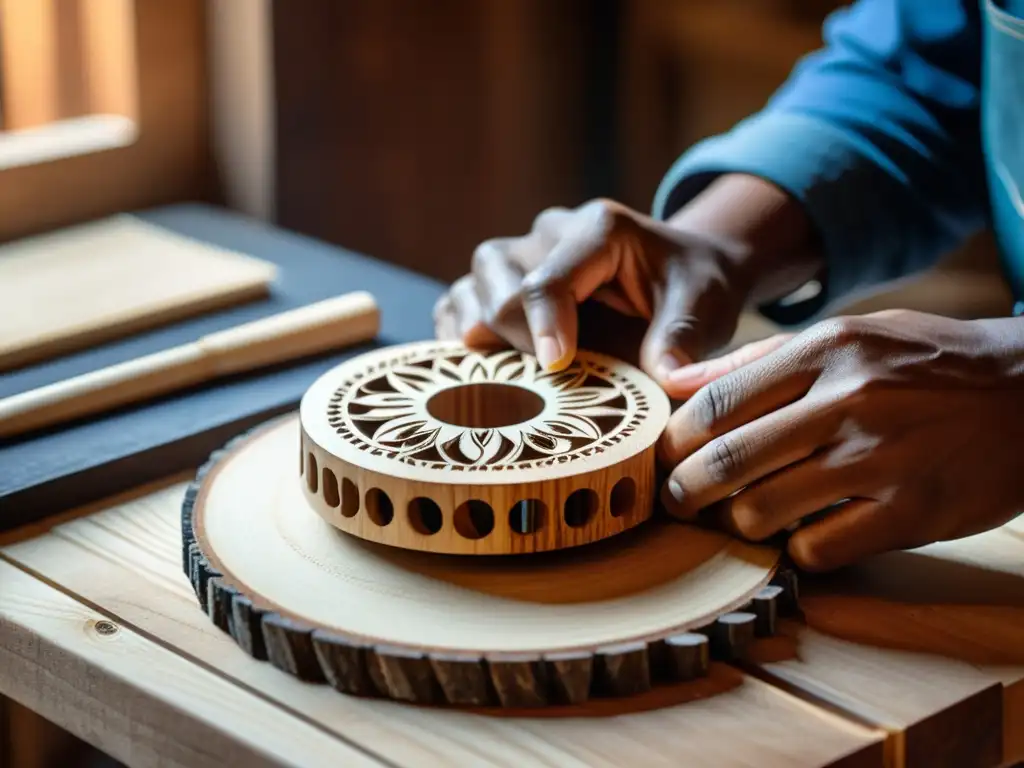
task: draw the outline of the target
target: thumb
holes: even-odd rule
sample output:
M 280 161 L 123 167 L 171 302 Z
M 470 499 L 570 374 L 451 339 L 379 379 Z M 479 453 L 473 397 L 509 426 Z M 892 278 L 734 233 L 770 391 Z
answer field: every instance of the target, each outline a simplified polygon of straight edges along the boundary
M 682 366 L 668 373 L 661 382 L 663 387 L 671 398 L 680 400 L 690 398 L 700 389 L 715 380 L 775 351 L 793 338 L 793 334 L 778 334 L 767 338 L 746 344 L 725 355 L 702 362 Z

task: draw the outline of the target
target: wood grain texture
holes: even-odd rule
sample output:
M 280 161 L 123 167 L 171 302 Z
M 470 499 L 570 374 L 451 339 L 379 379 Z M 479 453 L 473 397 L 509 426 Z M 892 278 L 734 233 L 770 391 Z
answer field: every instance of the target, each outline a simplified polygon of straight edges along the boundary
M 306 501 L 326 522 L 352 535 L 390 546 L 448 554 L 498 555 L 542 552 L 589 544 L 625 531 L 650 519 L 656 504 L 655 445 L 670 415 L 669 401 L 662 390 L 640 370 L 611 357 L 580 350 L 571 366 L 554 374 L 542 370 L 534 357 L 510 350 L 472 351 L 457 343 L 430 341 L 389 347 L 353 358 L 322 375 L 309 389 L 301 402 L 301 482 Z
M 918 750 L 901 748 L 900 743 L 941 744 L 918 735 L 947 710 L 982 703 L 993 685 L 1002 687 L 1003 755 L 1007 764 L 1024 759 L 1024 669 L 1021 664 L 1020 573 L 1023 542 L 1006 529 L 915 553 L 880 559 L 874 568 L 856 570 L 847 584 L 830 579 L 804 584 L 801 605 L 812 625 L 786 620 L 778 637 L 757 640 L 747 663 L 755 664 L 773 686 L 749 685 L 746 676 L 728 677 L 720 663 L 712 663 L 708 678 L 691 685 L 631 700 L 549 710 L 542 719 L 511 712 L 498 718 L 472 713 L 409 708 L 378 699 L 358 699 L 294 681 L 269 665 L 256 663 L 198 609 L 194 593 L 182 574 L 180 506 L 190 482 L 184 478 L 90 506 L 49 532 L 36 528 L 3 552 L 167 645 L 336 733 L 346 734 L 398 764 L 413 766 L 479 765 L 481 761 L 514 767 L 539 763 L 538 748 L 551 765 L 710 765 L 806 766 L 840 764 L 849 749 L 859 758 L 873 755 L 877 766 L 882 758 L 868 738 L 817 719 L 818 706 L 793 708 L 779 688 L 886 730 L 887 766 L 928 766 Z M 967 721 L 951 731 L 962 733 Z
M 757 641 L 750 661 L 767 673 L 789 672 L 767 678 L 802 696 L 888 729 L 889 765 L 902 766 L 893 750 L 904 732 L 928 723 L 957 702 L 998 683 L 1003 686 L 1004 756 L 1024 760 L 1024 672 L 1014 661 L 1020 657 L 1019 586 L 1021 541 L 1002 530 L 973 540 L 931 548 L 928 559 L 911 558 L 908 563 L 928 564 L 927 574 L 911 568 L 913 591 L 900 591 L 898 560 L 883 568 L 884 581 L 871 578 L 872 570 L 862 571 L 861 599 L 851 601 L 836 584 L 815 584 L 814 595 L 805 584 L 802 607 L 811 617 L 813 628 L 785 621 L 781 637 Z M 145 630 L 228 675 L 245 682 L 343 732 L 357 730 L 363 738 L 387 742 L 387 755 L 411 765 L 478 764 L 479 727 L 496 740 L 495 750 L 512 744 L 509 757 L 488 757 L 498 764 L 528 765 L 533 759 L 522 738 L 540 738 L 553 749 L 568 750 L 567 764 L 588 765 L 592 742 L 608 729 L 607 719 L 570 729 L 560 720 L 511 717 L 515 722 L 496 731 L 493 718 L 396 710 L 386 701 L 316 693 L 306 685 L 285 681 L 278 670 L 254 663 L 197 608 L 195 596 L 181 574 L 179 506 L 188 483 L 182 482 L 88 508 L 87 515 L 5 551 L 97 604 L 129 616 Z M 757 765 L 816 765 L 792 742 L 794 724 L 787 725 L 776 738 L 759 738 L 777 714 L 751 715 L 734 701 L 731 690 L 674 710 L 662 700 L 664 718 L 644 710 L 644 702 L 616 704 L 615 722 L 630 721 L 629 733 L 657 721 L 666 732 L 682 728 L 695 750 L 715 733 L 728 742 L 743 734 L 742 744 L 734 744 L 734 755 L 749 754 Z M 664 742 L 635 744 L 640 765 L 656 764 Z M 842 654 L 824 653 L 812 642 L 800 643 L 807 632 L 839 642 Z M 697 727 L 712 710 L 729 723 L 726 731 L 701 732 Z M 677 746 L 675 755 L 691 755 L 693 765 L 730 765 L 725 758 L 717 764 Z M 710 678 L 687 690 L 707 693 L 721 666 L 713 664 Z M 767 752 L 762 763 L 759 752 L 746 752 L 755 741 Z M 609 757 L 601 757 L 596 764 L 614 765 L 615 748 Z M 722 756 L 713 742 L 709 756 Z M 385 728 L 380 718 L 397 718 Z M 446 764 L 441 755 L 456 756 Z
M 278 420 L 234 440 L 201 468 L 182 505 L 182 566 L 202 609 L 223 632 L 238 637 L 230 622 L 238 611 L 228 602 L 238 598 L 261 608 L 260 622 L 244 626 L 242 648 L 255 648 L 253 632 L 260 632 L 269 663 L 307 682 L 330 682 L 337 690 L 419 703 L 527 708 L 588 701 L 591 697 L 629 697 L 644 694 L 661 682 L 678 682 L 708 672 L 706 663 L 689 663 L 686 674 L 659 661 L 661 641 L 688 629 L 709 633 L 711 658 L 742 658 L 754 638 L 754 613 L 719 613 L 747 604 L 773 574 L 775 555 L 754 548 L 728 553 L 727 539 L 674 525 L 645 529 L 642 541 L 612 538 L 586 556 L 551 554 L 548 564 L 536 554 L 521 568 L 488 558 L 470 559 L 371 545 L 326 527 L 297 490 L 302 481 L 289 471 L 296 425 L 294 418 Z M 673 564 L 674 569 L 637 588 L 624 588 L 622 575 L 637 568 L 620 560 L 634 555 Z M 268 595 L 259 576 L 265 562 L 275 562 L 282 591 Z M 289 546 L 277 552 L 261 551 L 260 541 L 267 542 L 263 521 L 281 514 L 270 535 Z M 334 594 L 335 615 L 321 612 L 323 601 L 300 605 L 301 595 Z M 245 527 L 244 548 L 231 553 L 230 540 Z M 761 570 L 750 570 L 752 558 L 766 556 Z M 634 602 L 644 605 L 645 616 L 630 610 Z M 244 521 L 224 517 L 244 509 Z M 552 602 L 563 607 L 551 614 Z M 473 681 L 467 696 L 464 681 Z
M 325 760 L 366 768 L 380 764 L 344 743 L 160 645 L 86 607 L 74 599 L 5 562 L 0 562 L 0 691 L 119 760 L 131 766 L 175 766 L 194 768 L 241 764 L 269 766 L 318 764 Z
M 914 551 L 887 554 L 842 574 L 801 581 L 803 622 L 780 621 L 779 635 L 752 651 L 752 659 L 771 680 L 803 690 L 816 699 L 891 732 L 888 748 L 893 764 L 913 766 L 991 766 L 1024 757 L 1024 545 L 1006 528 L 952 542 L 938 543 Z
M 331 733 L 338 734 L 394 765 L 410 768 L 493 765 L 511 768 L 538 765 L 562 768 L 611 768 L 625 764 L 649 768 L 685 765 L 725 768 L 755 765 L 771 768 L 882 766 L 880 735 L 813 707 L 720 663 L 713 663 L 706 677 L 680 687 L 665 686 L 634 700 L 609 700 L 570 707 L 549 707 L 541 718 L 514 710 L 466 711 L 412 707 L 382 699 L 339 696 L 325 686 L 309 686 L 267 664 L 256 663 L 198 609 L 195 596 L 182 571 L 180 509 L 189 482 L 181 481 L 145 489 L 90 507 L 48 532 L 40 531 L 3 549 L 6 554 L 130 624 L 169 647 Z
M 265 295 L 276 273 L 274 266 L 264 261 L 188 239 L 125 214 L 0 246 L 0 303 L 5 309 L 5 319 L 0 328 L 0 372 L 68 353 L 89 346 Z M 49 308 L 43 313 L 33 307 L 44 300 Z
M 309 686 L 247 656 L 198 609 L 191 588 L 182 574 L 179 511 L 187 483 L 175 484 L 90 508 L 91 513 L 4 549 L 6 553 L 112 612 L 172 648 L 331 733 L 345 737 L 393 765 L 411 768 L 492 765 L 518 768 L 531 765 L 608 768 L 626 763 L 647 768 L 687 765 L 725 767 L 755 764 L 772 768 L 881 766 L 881 741 L 875 733 L 821 711 L 721 664 L 713 664 L 707 677 L 681 688 L 662 688 L 627 706 L 622 700 L 547 710 L 541 719 L 512 710 L 500 714 L 415 708 L 381 699 L 339 696 L 321 686 Z

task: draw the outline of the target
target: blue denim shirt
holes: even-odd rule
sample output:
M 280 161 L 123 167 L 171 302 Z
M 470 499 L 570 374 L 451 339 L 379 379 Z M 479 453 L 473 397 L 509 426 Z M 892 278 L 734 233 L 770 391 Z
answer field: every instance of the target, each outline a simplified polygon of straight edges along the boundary
M 742 172 L 768 178 L 801 201 L 822 237 L 828 267 L 819 296 L 796 306 L 784 303 L 764 308 L 765 314 L 784 324 L 807 321 L 830 301 L 924 269 L 985 226 L 993 228 L 1015 297 L 1024 300 L 1024 0 L 860 0 L 832 14 L 824 26 L 824 47 L 800 60 L 785 84 L 762 110 L 725 133 L 696 144 L 673 165 L 656 193 L 653 214 L 666 219 L 721 173 Z

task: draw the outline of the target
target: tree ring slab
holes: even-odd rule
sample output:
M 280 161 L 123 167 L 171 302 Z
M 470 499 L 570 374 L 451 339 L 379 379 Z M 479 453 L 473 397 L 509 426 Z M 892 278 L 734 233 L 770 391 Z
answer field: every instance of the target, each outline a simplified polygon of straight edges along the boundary
M 613 358 L 582 350 L 568 368 L 553 374 L 542 370 L 534 357 L 513 350 L 475 351 L 453 342 L 430 341 L 385 348 L 352 359 L 323 374 L 309 389 L 301 402 L 301 470 L 308 502 L 326 522 L 355 536 L 393 546 L 442 553 L 480 555 L 542 552 L 591 543 L 638 526 L 652 515 L 656 494 L 655 446 L 669 419 L 670 402 L 662 389 L 639 370 Z
M 523 556 L 467 557 L 390 546 L 349 535 L 326 521 L 311 507 L 295 470 L 295 447 L 302 429 L 298 416 L 290 415 L 264 425 L 215 453 L 186 493 L 182 509 L 183 566 L 204 612 L 247 653 L 309 682 L 326 683 L 347 694 L 385 697 L 407 702 L 469 706 L 535 707 L 579 703 L 595 697 L 631 695 L 663 682 L 683 680 L 706 673 L 708 656 L 731 660 L 743 654 L 758 618 L 750 606 L 776 599 L 780 607 L 796 597 L 792 573 L 780 567 L 780 552 L 772 547 L 747 544 L 717 532 L 655 518 L 622 534 L 582 547 Z

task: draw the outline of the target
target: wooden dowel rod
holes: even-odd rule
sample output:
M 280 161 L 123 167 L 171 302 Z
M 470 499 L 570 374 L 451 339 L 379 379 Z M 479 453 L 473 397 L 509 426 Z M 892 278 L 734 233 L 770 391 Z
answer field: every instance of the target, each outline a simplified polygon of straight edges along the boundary
M 365 292 L 353 292 L 208 335 L 193 342 L 85 374 L 0 400 L 0 437 L 9 437 L 69 420 L 91 415 L 210 381 L 223 376 L 252 370 L 367 341 L 373 338 L 379 331 L 379 310 L 373 297 Z

